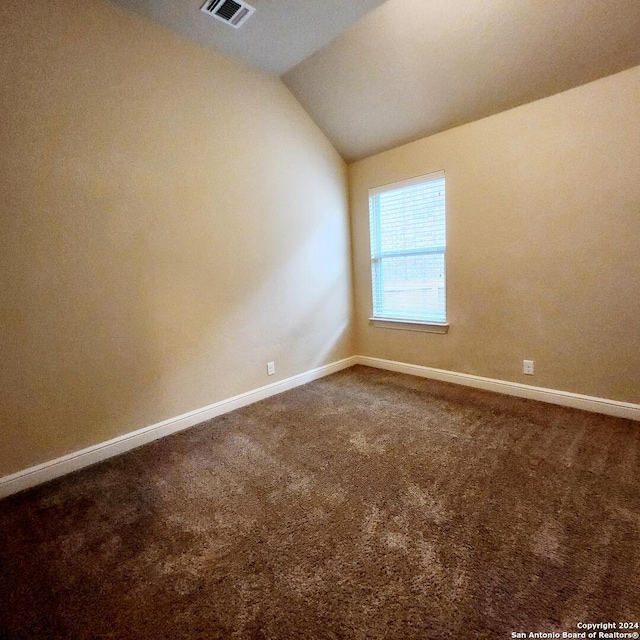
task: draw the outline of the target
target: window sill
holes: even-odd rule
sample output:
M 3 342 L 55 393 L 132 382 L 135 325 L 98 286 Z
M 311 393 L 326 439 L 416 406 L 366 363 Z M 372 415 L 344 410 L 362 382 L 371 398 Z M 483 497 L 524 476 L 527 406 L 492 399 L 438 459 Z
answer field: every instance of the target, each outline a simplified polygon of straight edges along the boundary
M 369 318 L 370 325 L 375 327 L 402 330 L 433 333 L 440 334 L 447 334 L 449 327 L 449 323 L 424 322 L 411 320 L 402 320 L 379 318 Z

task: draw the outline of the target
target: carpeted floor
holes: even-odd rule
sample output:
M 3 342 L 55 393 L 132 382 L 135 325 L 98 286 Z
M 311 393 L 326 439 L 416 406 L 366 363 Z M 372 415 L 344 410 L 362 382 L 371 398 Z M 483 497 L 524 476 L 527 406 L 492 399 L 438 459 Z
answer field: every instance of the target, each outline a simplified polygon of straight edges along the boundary
M 362 367 L 356 367 L 250 406 L 70 476 L 0 502 L 0 638 L 143 639 L 249 638 L 296 639 L 334 638 L 437 639 L 511 638 L 514 631 L 577 631 L 576 623 L 640 620 L 640 424 Z

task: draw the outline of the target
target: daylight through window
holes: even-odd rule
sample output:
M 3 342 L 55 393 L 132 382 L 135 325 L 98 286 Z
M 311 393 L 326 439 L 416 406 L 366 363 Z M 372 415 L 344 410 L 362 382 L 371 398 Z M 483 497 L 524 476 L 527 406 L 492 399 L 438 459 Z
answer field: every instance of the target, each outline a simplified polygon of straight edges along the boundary
M 446 245 L 445 180 L 444 171 L 417 178 L 370 190 L 369 197 L 371 241 L 371 258 L 374 318 L 427 323 L 446 323 L 445 255 Z

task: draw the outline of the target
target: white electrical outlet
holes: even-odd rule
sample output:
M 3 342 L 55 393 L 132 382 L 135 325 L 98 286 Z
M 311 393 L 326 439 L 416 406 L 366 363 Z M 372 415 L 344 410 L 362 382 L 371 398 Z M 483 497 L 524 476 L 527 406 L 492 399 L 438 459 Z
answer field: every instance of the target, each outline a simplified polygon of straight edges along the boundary
M 273 362 L 268 362 L 267 365 L 267 371 L 268 375 L 274 375 L 275 373 L 275 363 Z
M 532 360 L 523 360 L 523 373 L 527 375 L 534 375 L 534 361 Z

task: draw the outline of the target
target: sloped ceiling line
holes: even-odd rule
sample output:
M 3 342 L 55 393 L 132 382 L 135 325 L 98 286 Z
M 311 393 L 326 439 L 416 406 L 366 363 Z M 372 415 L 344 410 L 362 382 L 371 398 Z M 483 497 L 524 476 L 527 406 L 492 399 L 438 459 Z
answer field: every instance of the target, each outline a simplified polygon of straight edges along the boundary
M 239 31 L 202 17 L 199 0 L 111 0 L 122 7 L 148 17 L 196 41 L 213 46 L 229 56 L 266 73 L 278 74 L 345 159 L 354 161 L 413 140 L 497 113 L 586 83 L 640 64 L 640 4 L 639 0 L 386 0 L 252 0 L 257 12 Z

